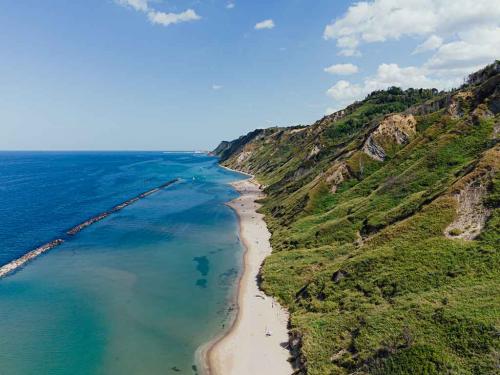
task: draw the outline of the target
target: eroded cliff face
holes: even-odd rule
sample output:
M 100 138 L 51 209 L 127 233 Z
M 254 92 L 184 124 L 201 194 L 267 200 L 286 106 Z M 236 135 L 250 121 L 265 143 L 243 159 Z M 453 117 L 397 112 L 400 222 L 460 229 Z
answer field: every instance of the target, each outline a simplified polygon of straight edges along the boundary
M 416 125 L 417 123 L 413 115 L 397 114 L 392 114 L 383 119 L 374 131 L 369 136 L 363 147 L 364 152 L 375 160 L 381 161 L 385 160 L 387 154 L 383 146 L 390 147 L 394 144 L 399 145 L 406 145 L 416 133 Z
M 468 240 L 472 240 L 479 236 L 484 228 L 487 221 L 490 217 L 494 208 L 487 205 L 487 198 L 493 187 L 494 180 L 498 175 L 500 168 L 500 146 L 497 144 L 485 153 L 479 161 L 476 167 L 452 186 L 450 194 L 456 202 L 456 215 L 454 220 L 448 226 L 445 230 L 445 234 L 451 238 L 458 238 Z M 492 139 L 496 142 L 498 139 L 495 133 Z
M 235 140 L 231 141 L 222 141 L 219 145 L 212 153 L 220 157 L 221 161 L 224 161 L 235 155 L 239 154 L 243 151 L 245 147 L 250 145 L 252 141 L 256 140 L 260 136 L 265 132 L 265 130 L 257 129 Z
M 487 183 L 479 179 L 470 182 L 461 190 L 453 196 L 457 203 L 457 215 L 454 221 L 446 228 L 445 232 L 448 237 L 471 240 L 478 236 L 484 227 L 487 220 L 492 211 L 486 207 L 483 202 L 487 192 Z
M 341 162 L 337 162 L 326 172 L 326 176 L 325 181 L 330 187 L 331 193 L 335 193 L 339 185 L 343 182 L 351 178 L 352 175 L 346 162 L 342 161 Z
M 467 84 L 453 91 L 391 89 L 370 94 L 367 98 L 308 126 L 266 129 L 221 145 L 218 153 L 224 165 L 255 174 L 264 185 L 267 195 L 262 208 L 272 234 L 273 255 L 267 259 L 262 271 L 262 287 L 290 308 L 293 356 L 301 374 L 400 373 L 425 373 L 432 362 L 434 373 L 491 373 L 495 371 L 497 319 L 491 312 L 500 302 L 491 296 L 500 295 L 499 279 L 500 213 L 499 145 L 500 123 L 500 64 L 495 63 L 470 76 Z
M 410 156 L 413 148 L 420 147 L 427 142 L 430 154 L 436 148 L 464 135 L 474 126 L 484 126 L 485 121 L 492 123 L 491 144 L 496 144 L 500 130 L 498 115 L 500 111 L 500 70 L 498 61 L 470 76 L 468 84 L 457 90 L 449 92 L 438 92 L 434 90 L 417 90 L 377 92 L 369 95 L 365 101 L 357 102 L 345 109 L 324 117 L 310 126 L 302 126 L 256 130 L 231 142 L 222 142 L 214 153 L 220 156 L 222 164 L 259 176 L 270 195 L 277 198 L 272 207 L 273 214 L 283 225 L 288 225 L 306 212 L 315 209 L 317 197 L 324 190 L 334 195 L 341 189 L 364 180 L 380 168 L 388 169 L 388 165 L 402 155 Z M 485 183 L 472 182 L 454 195 L 459 207 L 459 217 L 445 230 L 446 236 L 469 239 L 478 237 L 491 212 L 481 203 L 485 194 Z M 405 215 L 410 215 L 435 196 L 434 192 L 413 197 L 413 203 L 407 203 L 412 209 L 394 207 L 383 220 L 380 213 L 366 217 L 363 224 L 356 232 L 362 238 Z M 409 171 L 405 171 L 401 176 L 391 176 L 382 185 L 372 187 L 374 193 L 392 189 L 392 185 L 401 185 Z M 402 108 L 400 112 L 386 114 L 387 108 Z M 440 131 L 448 126 L 447 132 Z

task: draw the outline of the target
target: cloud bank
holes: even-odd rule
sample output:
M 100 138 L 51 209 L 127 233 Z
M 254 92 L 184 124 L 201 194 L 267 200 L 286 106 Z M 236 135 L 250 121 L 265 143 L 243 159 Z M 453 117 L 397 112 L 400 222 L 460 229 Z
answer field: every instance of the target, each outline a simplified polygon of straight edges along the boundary
M 359 48 L 363 44 L 396 40 L 406 37 L 427 39 L 413 52 L 435 51 L 435 55 L 428 61 L 428 68 L 465 68 L 469 71 L 479 66 L 492 61 L 500 55 L 500 8 L 498 0 L 408 0 L 404 1 L 392 0 L 376 0 L 369 2 L 360 2 L 350 6 L 345 14 L 325 27 L 323 37 L 327 40 L 335 40 L 340 54 L 344 56 L 355 56 L 361 53 Z
M 324 28 L 323 39 L 336 41 L 339 56 L 362 56 L 362 45 L 402 40 L 406 43 L 418 42 L 412 53 L 424 55 L 425 61 L 419 66 L 401 67 L 397 64 L 386 63 L 379 65 L 377 72 L 360 83 L 354 83 L 344 80 L 338 81 L 327 91 L 327 95 L 334 99 L 338 108 L 354 100 L 360 99 L 373 90 L 384 89 L 390 86 L 447 89 L 460 85 L 466 75 L 499 58 L 500 54 L 500 7 L 497 0 L 405 0 L 375 0 L 358 2 L 348 8 L 345 14 L 334 20 Z M 339 74 L 343 70 L 332 65 L 331 73 Z

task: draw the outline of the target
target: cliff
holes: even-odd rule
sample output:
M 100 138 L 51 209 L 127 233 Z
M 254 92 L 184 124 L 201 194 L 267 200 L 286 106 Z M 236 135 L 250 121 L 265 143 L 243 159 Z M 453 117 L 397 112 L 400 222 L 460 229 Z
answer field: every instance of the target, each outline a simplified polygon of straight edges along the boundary
M 309 126 L 257 130 L 232 142 L 223 142 L 214 152 L 225 166 L 255 174 L 268 193 L 262 208 L 272 234 L 273 254 L 267 259 L 261 272 L 262 288 L 279 299 L 290 310 L 291 342 L 298 372 L 313 374 L 387 373 L 410 374 L 474 373 L 482 374 L 498 372 L 500 289 L 499 285 L 500 197 L 498 171 L 500 167 L 500 63 L 496 62 L 471 75 L 465 85 L 451 92 L 417 89 L 401 90 L 397 88 L 374 92 L 358 102 Z

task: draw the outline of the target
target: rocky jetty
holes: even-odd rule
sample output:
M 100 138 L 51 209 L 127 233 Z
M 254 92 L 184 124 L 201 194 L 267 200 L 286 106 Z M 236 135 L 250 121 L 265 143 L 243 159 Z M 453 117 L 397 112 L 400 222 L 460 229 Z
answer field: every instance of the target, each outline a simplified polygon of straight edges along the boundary
M 118 205 L 109 210 L 89 219 L 82 223 L 74 227 L 67 232 L 67 234 L 72 236 L 78 233 L 85 228 L 97 222 L 102 220 L 110 215 L 119 211 L 128 206 L 129 206 L 137 201 L 157 192 L 179 181 L 179 179 L 173 179 L 155 188 L 141 194 Z
M 29 261 L 50 250 L 58 246 L 65 241 L 62 239 L 57 239 L 50 242 L 31 251 L 19 258 L 1 267 L 0 268 L 0 278 L 4 277 L 11 272 L 22 266 Z
M 67 231 L 67 236 L 73 236 L 75 235 L 87 227 L 97 222 L 102 220 L 110 215 L 123 209 L 128 206 L 169 186 L 179 181 L 180 179 L 176 178 L 165 183 L 155 188 L 145 192 L 116 206 L 111 209 L 93 217 Z M 35 249 L 27 253 L 21 257 L 6 264 L 0 267 L 0 278 L 2 278 L 21 267 L 28 262 L 48 251 L 62 244 L 65 240 L 61 238 L 58 238 Z

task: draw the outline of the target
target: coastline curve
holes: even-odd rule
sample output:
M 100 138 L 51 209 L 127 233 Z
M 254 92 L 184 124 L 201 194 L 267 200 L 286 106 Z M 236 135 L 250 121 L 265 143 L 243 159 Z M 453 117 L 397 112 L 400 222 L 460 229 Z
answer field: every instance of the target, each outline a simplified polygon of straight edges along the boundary
M 288 343 L 288 313 L 271 297 L 265 295 L 260 289 L 257 281 L 257 277 L 263 262 L 272 250 L 269 242 L 270 234 L 261 214 L 256 212 L 260 205 L 255 201 L 263 197 L 262 189 L 249 173 L 245 173 L 249 178 L 231 183 L 234 188 L 239 192 L 240 196 L 227 204 L 238 215 L 240 237 L 244 247 L 243 262 L 243 270 L 240 275 L 234 297 L 236 309 L 236 313 L 227 329 L 218 336 L 200 348 L 198 352 L 199 360 L 202 366 L 202 373 L 208 375 L 224 375 L 229 374 L 248 375 L 257 373 L 262 374 L 285 375 L 293 373 L 292 366 L 288 361 L 290 354 L 284 343 Z M 220 166 L 234 172 L 242 173 L 223 166 Z

